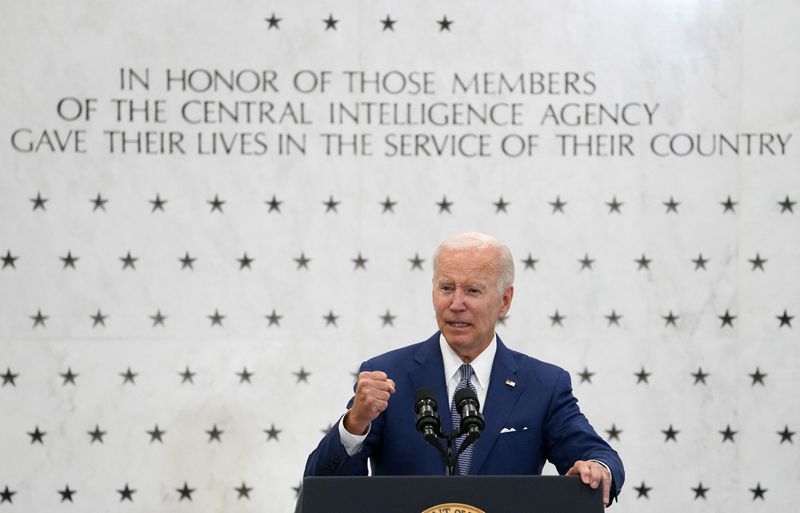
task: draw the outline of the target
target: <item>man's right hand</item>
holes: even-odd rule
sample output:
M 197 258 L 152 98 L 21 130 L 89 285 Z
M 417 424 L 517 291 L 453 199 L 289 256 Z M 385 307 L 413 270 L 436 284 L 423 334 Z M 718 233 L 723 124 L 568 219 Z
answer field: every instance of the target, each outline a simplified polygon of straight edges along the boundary
M 364 371 L 359 374 L 353 405 L 344 418 L 344 426 L 347 431 L 355 435 L 362 435 L 366 433 L 372 420 L 378 417 L 388 406 L 389 399 L 395 392 L 395 383 L 383 371 Z

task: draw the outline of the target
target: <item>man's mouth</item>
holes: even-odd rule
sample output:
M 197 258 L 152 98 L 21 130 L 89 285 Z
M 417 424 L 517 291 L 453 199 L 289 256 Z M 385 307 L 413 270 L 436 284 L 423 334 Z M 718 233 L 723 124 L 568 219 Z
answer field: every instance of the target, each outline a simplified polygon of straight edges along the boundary
M 471 324 L 470 323 L 460 322 L 456 322 L 448 321 L 447 324 L 455 328 L 465 328 L 471 326 Z

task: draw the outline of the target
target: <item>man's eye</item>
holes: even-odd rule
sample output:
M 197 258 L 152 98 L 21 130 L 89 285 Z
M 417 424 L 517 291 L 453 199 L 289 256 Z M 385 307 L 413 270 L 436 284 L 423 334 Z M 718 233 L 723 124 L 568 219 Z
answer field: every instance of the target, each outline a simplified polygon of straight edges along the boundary
M 452 286 L 446 285 L 444 285 L 439 288 L 444 292 L 450 292 L 453 290 Z

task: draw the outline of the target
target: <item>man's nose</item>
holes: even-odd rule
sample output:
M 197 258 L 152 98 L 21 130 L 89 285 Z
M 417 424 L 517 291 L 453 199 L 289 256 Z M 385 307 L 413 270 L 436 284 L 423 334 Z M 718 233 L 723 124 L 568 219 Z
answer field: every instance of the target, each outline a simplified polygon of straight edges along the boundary
M 450 311 L 462 311 L 466 309 L 466 306 L 464 300 L 465 296 L 462 290 L 457 288 L 453 293 L 452 300 L 450 306 Z

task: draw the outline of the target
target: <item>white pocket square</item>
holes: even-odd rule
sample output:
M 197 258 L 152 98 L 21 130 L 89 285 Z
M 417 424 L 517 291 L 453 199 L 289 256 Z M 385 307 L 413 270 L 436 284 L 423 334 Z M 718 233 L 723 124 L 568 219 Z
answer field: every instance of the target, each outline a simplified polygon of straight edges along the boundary
M 512 427 L 513 428 L 502 428 L 500 432 L 500 434 L 514 432 L 516 431 L 516 429 Z

